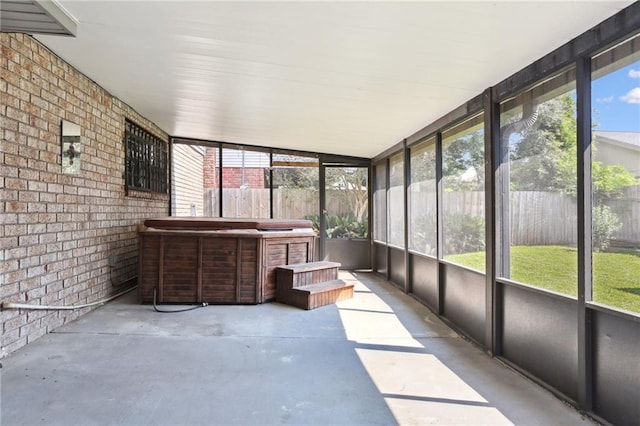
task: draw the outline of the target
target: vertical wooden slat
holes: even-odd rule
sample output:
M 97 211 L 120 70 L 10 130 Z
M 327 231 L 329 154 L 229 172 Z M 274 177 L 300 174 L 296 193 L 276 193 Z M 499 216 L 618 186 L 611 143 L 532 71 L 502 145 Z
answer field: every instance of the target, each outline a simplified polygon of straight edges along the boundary
M 157 300 L 159 303 L 163 302 L 164 273 L 164 236 L 160 236 L 159 258 L 158 261 L 158 279 Z
M 267 260 L 265 255 L 265 251 L 264 247 L 266 243 L 266 239 L 259 239 L 257 243 L 257 251 L 258 267 L 256 267 L 256 303 L 263 303 L 263 289 L 265 277 L 264 270 Z
M 145 261 L 144 256 L 144 252 L 143 248 L 144 244 L 144 236 L 139 234 L 138 243 L 138 275 L 137 279 L 138 287 L 137 291 L 138 293 L 138 302 L 142 302 L 143 298 L 143 290 L 145 286 L 143 282 L 144 278 L 143 267 Z
M 202 237 L 198 237 L 197 240 L 198 247 L 197 250 L 197 280 L 196 278 L 197 293 L 196 297 L 198 303 L 202 303 L 202 299 L 203 271 L 203 244 Z
M 241 291 L 242 269 L 242 262 L 243 258 L 242 251 L 242 239 L 237 237 L 236 242 L 236 277 L 235 281 L 236 291 L 235 301 L 240 303 L 241 297 Z

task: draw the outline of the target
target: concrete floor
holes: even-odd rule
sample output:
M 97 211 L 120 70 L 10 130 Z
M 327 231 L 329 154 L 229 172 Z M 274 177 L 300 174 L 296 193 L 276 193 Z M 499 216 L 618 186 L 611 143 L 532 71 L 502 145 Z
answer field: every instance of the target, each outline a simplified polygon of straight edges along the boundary
M 356 280 L 355 299 L 309 311 L 274 303 L 255 306 L 212 306 L 183 313 L 157 314 L 151 306 L 136 304 L 134 291 L 49 334 L 2 360 L 0 399 L 0 425 L 88 425 L 97 424 L 150 425 L 311 424 L 334 425 L 418 424 L 563 425 L 591 424 L 590 421 L 540 387 L 507 368 L 455 334 L 422 305 L 370 273 L 343 273 L 343 278 Z

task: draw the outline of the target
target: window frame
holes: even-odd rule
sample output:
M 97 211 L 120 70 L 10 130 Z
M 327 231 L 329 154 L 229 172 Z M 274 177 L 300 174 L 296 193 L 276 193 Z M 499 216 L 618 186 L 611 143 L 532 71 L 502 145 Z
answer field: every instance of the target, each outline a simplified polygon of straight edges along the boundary
M 409 152 L 409 172 L 410 182 L 406 185 L 407 189 L 407 207 L 409 211 L 407 213 L 408 238 L 407 249 L 410 253 L 429 257 L 434 259 L 438 259 L 438 200 L 438 181 L 437 172 L 438 168 L 437 141 L 437 135 L 431 135 L 408 148 Z M 414 241 L 415 231 L 417 228 L 413 215 L 414 207 L 414 194 L 423 193 L 420 191 L 415 191 L 413 185 L 417 185 L 426 181 L 414 181 L 415 174 L 414 159 L 416 153 L 422 154 L 433 150 L 434 159 L 432 172 L 434 184 L 433 185 L 434 204 L 432 210 L 434 218 L 434 227 L 429 231 L 433 232 L 433 253 L 426 253 L 422 250 L 416 248 Z
M 388 219 L 387 180 L 388 168 L 387 161 L 385 160 L 371 165 L 374 171 L 374 178 L 371 186 L 372 190 L 372 195 L 371 195 L 373 210 L 372 214 L 373 218 L 371 233 L 373 242 L 379 244 L 387 246 L 388 240 Z
M 404 220 L 404 201 L 406 196 L 405 189 L 406 185 L 405 178 L 405 164 L 404 151 L 390 155 L 388 165 L 388 186 L 386 190 L 387 208 L 387 219 L 393 218 L 395 213 L 401 214 L 402 220 L 402 225 L 400 229 L 396 229 L 398 221 L 386 220 L 387 232 L 387 244 L 392 247 L 404 249 L 404 237 L 406 224 Z M 395 204 L 391 198 L 392 190 L 398 193 L 401 199 Z M 396 242 L 395 238 L 392 242 L 392 237 L 398 238 L 398 236 L 402 238 Z M 401 210 L 397 213 L 396 209 Z M 394 179 L 399 180 L 396 183 Z M 400 173 L 392 173 L 395 171 Z
M 157 136 L 130 120 L 126 118 L 123 140 L 125 152 L 125 168 L 124 179 L 127 192 L 132 191 L 157 194 L 168 194 L 168 142 Z

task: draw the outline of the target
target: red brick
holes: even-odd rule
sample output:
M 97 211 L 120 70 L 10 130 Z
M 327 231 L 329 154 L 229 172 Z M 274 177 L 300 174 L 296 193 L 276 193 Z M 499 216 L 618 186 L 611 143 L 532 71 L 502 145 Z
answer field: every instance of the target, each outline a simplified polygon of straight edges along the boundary
M 116 250 L 127 276 L 135 276 L 137 264 L 136 226 L 145 217 L 166 215 L 167 194 L 141 194 L 144 199 L 125 195 L 122 175 L 124 160 L 122 141 L 124 121 L 127 117 L 166 140 L 167 134 L 58 58 L 32 38 L 19 34 L 1 33 L 0 38 L 0 71 L 3 77 L 0 81 L 0 135 L 3 139 L 0 157 L 3 167 L 0 184 L 4 186 L 2 209 L 4 221 L 0 229 L 1 269 L 4 291 L 10 291 L 12 300 L 67 302 L 104 297 L 110 290 L 110 270 L 107 258 Z M 2 356 L 90 310 L 86 309 L 80 312 L 15 314 L 3 315 L 4 327 L 15 328 L 2 336 Z M 82 144 L 83 162 L 81 175 L 65 175 L 61 173 L 60 159 L 59 128 L 61 118 L 73 120 L 83 128 Z

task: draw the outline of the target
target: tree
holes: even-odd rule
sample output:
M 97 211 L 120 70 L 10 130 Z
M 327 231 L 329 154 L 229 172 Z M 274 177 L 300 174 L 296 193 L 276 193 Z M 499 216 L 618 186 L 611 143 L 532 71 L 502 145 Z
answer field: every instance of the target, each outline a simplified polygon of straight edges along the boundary
M 550 191 L 559 192 L 575 197 L 577 188 L 577 138 L 576 107 L 573 91 L 541 103 L 537 108 L 538 115 L 535 123 L 511 137 L 509 145 L 510 150 L 509 155 L 512 164 L 510 180 L 512 190 L 529 191 Z M 623 167 L 618 165 L 605 165 L 595 160 L 592 164 L 592 175 L 594 198 L 601 201 L 621 194 L 624 188 L 638 183 L 633 175 Z
M 368 226 L 368 195 L 367 190 L 368 172 L 367 168 L 355 167 L 326 167 L 325 183 L 328 198 L 339 198 L 342 202 L 337 204 L 340 211 L 334 211 L 325 216 L 327 223 L 327 236 L 334 238 L 358 238 L 366 237 Z M 299 191 L 295 195 L 300 196 L 300 191 L 315 193 L 316 198 L 319 185 L 319 165 L 312 167 L 311 165 L 295 166 L 296 163 L 301 164 L 301 158 L 294 156 L 279 155 L 277 160 L 288 165 L 286 166 L 279 166 L 274 173 L 273 187 L 279 187 L 294 191 Z M 315 228 L 319 229 L 319 216 L 315 213 L 306 215 L 306 218 L 312 220 Z M 302 163 L 308 164 L 311 162 L 307 161 Z
M 286 167 L 280 166 L 274 168 L 274 180 L 273 184 L 274 188 L 280 187 L 305 189 L 318 188 L 319 178 L 318 165 L 311 167 L 314 159 L 312 158 L 299 157 L 294 155 L 278 154 L 274 154 L 274 160 L 288 164 Z
M 332 167 L 326 169 L 326 187 L 338 190 L 346 198 L 349 209 L 354 215 L 357 222 L 364 222 L 367 218 L 366 214 L 368 206 L 368 194 L 367 190 L 368 172 L 367 168 L 359 167 Z
M 483 190 L 484 174 L 484 131 L 481 129 L 463 135 L 449 143 L 443 149 L 443 175 L 445 186 L 445 190 L 454 191 L 464 191 Z
M 636 179 L 632 173 L 620 165 L 604 165 L 599 162 L 592 162 L 593 197 L 595 202 L 601 202 L 619 197 L 623 194 L 624 188 L 640 184 Z

